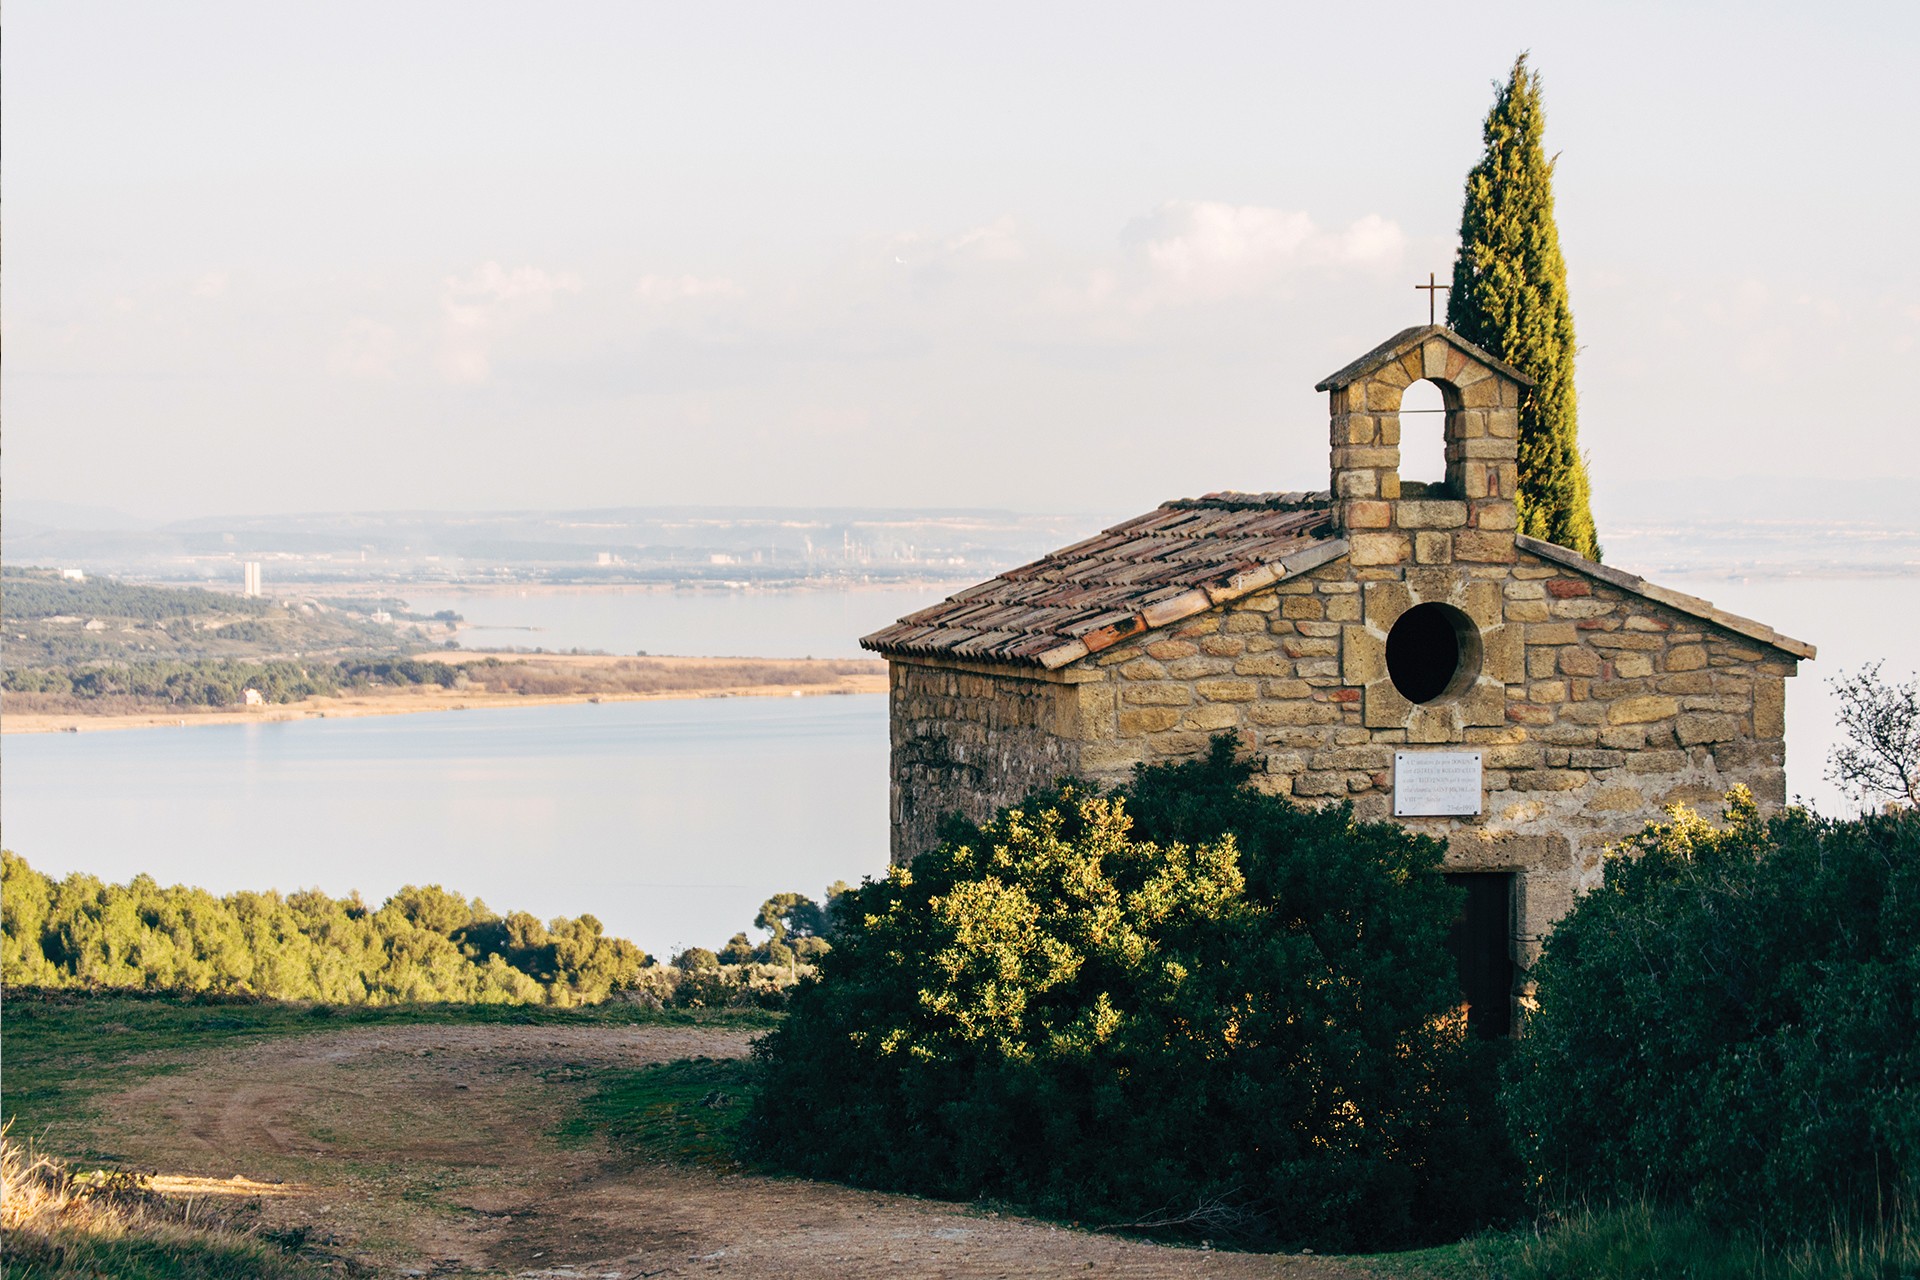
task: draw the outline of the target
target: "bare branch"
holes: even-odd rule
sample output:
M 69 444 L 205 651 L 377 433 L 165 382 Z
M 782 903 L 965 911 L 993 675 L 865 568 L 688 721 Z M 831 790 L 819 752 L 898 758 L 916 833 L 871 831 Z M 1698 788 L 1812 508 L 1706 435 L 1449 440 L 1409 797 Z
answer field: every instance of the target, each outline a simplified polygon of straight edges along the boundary
M 1910 680 L 1903 684 L 1886 683 L 1880 678 L 1881 663 L 1875 662 L 1828 682 L 1840 702 L 1837 724 L 1845 737 L 1829 754 L 1826 776 L 1863 804 L 1878 799 L 1911 807 L 1920 807 L 1920 681 Z

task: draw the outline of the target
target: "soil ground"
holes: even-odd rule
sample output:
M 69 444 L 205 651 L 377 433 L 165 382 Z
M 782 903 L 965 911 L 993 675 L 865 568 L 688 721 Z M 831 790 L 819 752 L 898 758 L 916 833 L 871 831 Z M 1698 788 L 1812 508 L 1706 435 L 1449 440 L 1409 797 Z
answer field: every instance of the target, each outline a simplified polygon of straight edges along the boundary
M 588 1093 L 598 1071 L 701 1056 L 719 1058 L 744 1055 L 751 1033 L 735 1029 L 667 1026 L 444 1025 L 360 1028 L 245 1043 L 191 1054 L 180 1069 L 96 1098 L 95 1140 L 126 1164 L 157 1171 L 156 1184 L 178 1193 L 259 1198 L 267 1228 L 299 1232 L 320 1249 L 385 1275 L 524 1276 L 548 1280 L 669 1276 L 840 1277 L 1287 1277 L 1291 1280 L 1357 1280 L 1375 1273 L 1344 1260 L 1178 1248 L 1086 1232 L 955 1204 L 861 1191 L 838 1185 L 649 1163 L 596 1142 L 566 1144 L 554 1135 Z

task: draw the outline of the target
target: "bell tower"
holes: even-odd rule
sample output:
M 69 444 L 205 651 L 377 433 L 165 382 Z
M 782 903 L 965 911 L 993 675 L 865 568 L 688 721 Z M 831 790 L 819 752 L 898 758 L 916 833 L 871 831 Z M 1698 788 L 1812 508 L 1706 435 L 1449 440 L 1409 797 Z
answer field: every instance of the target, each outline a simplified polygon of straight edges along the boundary
M 1315 386 L 1330 393 L 1330 480 L 1335 526 L 1349 541 L 1355 566 L 1505 563 L 1514 560 L 1519 404 L 1532 379 L 1439 324 L 1406 329 Z M 1399 472 L 1403 429 L 1423 430 L 1428 424 L 1416 421 L 1403 426 L 1400 408 L 1405 388 L 1422 379 L 1438 385 L 1444 405 L 1446 479 L 1441 485 L 1403 485 Z

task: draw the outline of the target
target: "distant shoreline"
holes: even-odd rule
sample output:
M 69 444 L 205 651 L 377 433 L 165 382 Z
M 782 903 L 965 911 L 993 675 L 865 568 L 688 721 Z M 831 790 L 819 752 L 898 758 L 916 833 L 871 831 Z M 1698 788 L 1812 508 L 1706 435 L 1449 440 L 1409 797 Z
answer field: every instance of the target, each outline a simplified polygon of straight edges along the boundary
M 583 703 L 747 697 L 802 697 L 884 693 L 888 684 L 883 664 L 794 659 L 764 661 L 768 680 L 717 679 L 711 684 L 643 692 L 582 689 L 576 691 L 528 693 L 480 688 L 452 689 L 436 685 L 373 689 L 288 703 L 210 708 L 172 708 L 104 713 L 77 711 L 8 711 L 0 716 L 0 735 L 268 723 Z M 559 655 L 450 651 L 420 656 L 426 661 L 473 662 L 491 657 L 503 662 L 569 668 L 585 682 L 596 668 L 635 661 L 604 655 Z M 729 674 L 725 660 L 663 657 L 645 660 L 650 664 L 697 674 L 712 669 L 718 678 Z M 855 665 L 871 669 L 854 672 L 822 672 L 825 678 L 800 681 L 791 677 Z

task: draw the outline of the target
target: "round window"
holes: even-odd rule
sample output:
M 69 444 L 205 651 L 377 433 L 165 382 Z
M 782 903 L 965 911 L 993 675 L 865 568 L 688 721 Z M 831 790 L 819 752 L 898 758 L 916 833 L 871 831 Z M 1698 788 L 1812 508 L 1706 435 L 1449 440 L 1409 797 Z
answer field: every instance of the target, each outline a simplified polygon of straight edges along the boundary
M 1458 609 L 1439 603 L 1422 603 L 1405 611 L 1390 630 L 1386 645 L 1386 664 L 1394 688 L 1411 703 L 1422 704 L 1462 692 L 1478 676 L 1481 656 L 1479 634 L 1471 619 Z

